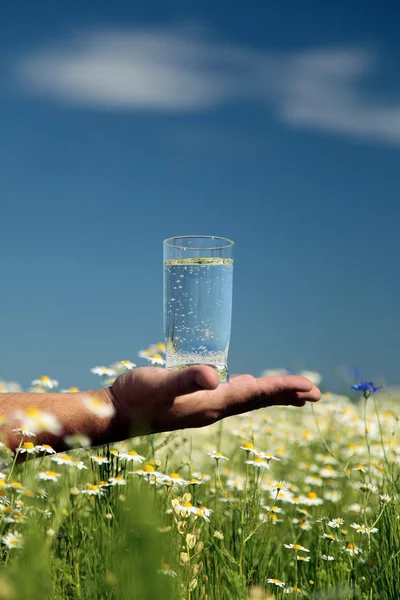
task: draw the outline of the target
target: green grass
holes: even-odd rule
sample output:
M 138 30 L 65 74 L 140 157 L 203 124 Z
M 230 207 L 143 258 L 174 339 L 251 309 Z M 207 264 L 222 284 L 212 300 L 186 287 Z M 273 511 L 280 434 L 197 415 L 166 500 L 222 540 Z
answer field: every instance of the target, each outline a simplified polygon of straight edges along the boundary
M 9 549 L 3 542 L 0 555 L 0 599 L 35 600 L 123 600 L 127 599 L 244 600 L 251 598 L 377 599 L 398 600 L 400 587 L 400 535 L 398 402 L 379 394 L 366 403 L 354 404 L 348 398 L 326 395 L 316 407 L 267 409 L 230 419 L 203 430 L 138 438 L 112 447 L 120 452 L 133 449 L 147 459 L 142 463 L 128 462 L 110 453 L 110 448 L 72 451 L 74 460 L 82 460 L 87 469 L 55 464 L 51 457 L 39 458 L 5 471 L 0 490 L 0 539 L 10 532 L 21 532 L 24 546 Z M 268 452 L 281 460 L 267 459 L 269 470 L 245 463 L 256 455 L 239 447 L 246 443 L 252 443 L 257 451 Z M 176 473 L 188 482 L 196 475 L 201 485 L 168 483 L 152 484 L 156 473 Z M 101 496 L 86 495 L 81 491 L 117 475 L 127 484 L 103 486 Z M 38 480 L 37 473 L 50 470 L 61 474 L 57 482 Z M 101 453 L 111 461 L 99 466 L 89 457 Z M 379 531 L 361 534 L 351 527 L 353 523 Z M 229 460 L 211 458 L 205 452 L 220 450 Z M 299 544 L 310 552 L 285 548 L 284 544 Z M 268 582 L 268 578 L 284 581 L 284 588 Z M 146 476 L 134 474 L 148 464 Z M 337 528 L 329 521 L 340 518 Z M 323 560 L 323 556 L 332 556 L 334 560 Z

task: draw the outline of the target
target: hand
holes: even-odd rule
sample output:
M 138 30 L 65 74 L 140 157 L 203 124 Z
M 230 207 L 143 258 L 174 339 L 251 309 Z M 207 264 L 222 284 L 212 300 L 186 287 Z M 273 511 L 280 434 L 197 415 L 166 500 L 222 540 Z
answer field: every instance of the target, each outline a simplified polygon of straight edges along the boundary
M 231 378 L 230 384 L 219 384 L 218 374 L 211 366 L 197 365 L 182 370 L 168 371 L 162 368 L 144 367 L 123 373 L 106 392 L 114 405 L 116 413 L 113 423 L 112 436 L 119 441 L 135 435 L 141 435 L 187 428 L 203 427 L 226 417 L 261 408 L 275 405 L 304 406 L 307 401 L 316 402 L 320 399 L 320 391 L 307 378 L 300 376 L 268 377 L 255 378 L 250 375 L 240 375 Z

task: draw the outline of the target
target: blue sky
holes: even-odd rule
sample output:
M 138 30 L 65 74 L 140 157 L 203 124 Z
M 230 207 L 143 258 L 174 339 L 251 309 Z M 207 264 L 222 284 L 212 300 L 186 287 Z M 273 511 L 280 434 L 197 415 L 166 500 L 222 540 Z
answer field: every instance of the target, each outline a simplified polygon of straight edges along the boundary
M 137 360 L 137 351 L 162 338 L 162 239 L 175 235 L 192 234 L 222 235 L 235 240 L 233 320 L 230 356 L 230 371 L 258 374 L 265 368 L 284 367 L 321 371 L 327 386 L 341 389 L 338 366 L 359 367 L 363 377 L 398 384 L 400 282 L 398 272 L 400 109 L 400 80 L 396 59 L 399 52 L 396 7 L 372 2 L 336 2 L 322 8 L 319 2 L 286 3 L 185 1 L 52 3 L 42 1 L 8 4 L 0 26 L 0 194 L 1 210 L 0 265 L 1 269 L 0 376 L 28 385 L 33 378 L 47 373 L 65 386 L 93 387 L 98 383 L 89 368 L 123 359 Z

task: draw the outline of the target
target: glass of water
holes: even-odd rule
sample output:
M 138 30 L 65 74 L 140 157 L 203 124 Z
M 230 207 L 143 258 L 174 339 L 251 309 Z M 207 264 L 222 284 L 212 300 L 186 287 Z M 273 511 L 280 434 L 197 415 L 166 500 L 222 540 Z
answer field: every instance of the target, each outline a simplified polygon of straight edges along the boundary
M 180 236 L 164 240 L 163 245 L 164 254 L 163 273 L 164 292 L 163 296 L 165 341 L 166 345 L 166 368 L 170 370 L 179 369 L 198 364 L 212 365 L 217 371 L 221 382 L 229 382 L 227 361 L 231 329 L 233 270 L 233 241 L 226 238 L 214 236 Z

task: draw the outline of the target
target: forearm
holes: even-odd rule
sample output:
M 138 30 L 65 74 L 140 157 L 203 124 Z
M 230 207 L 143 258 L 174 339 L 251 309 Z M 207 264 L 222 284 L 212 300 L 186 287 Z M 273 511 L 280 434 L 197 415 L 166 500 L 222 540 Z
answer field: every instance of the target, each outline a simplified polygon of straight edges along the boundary
M 44 413 L 50 413 L 55 416 L 60 426 L 58 431 L 53 427 L 53 431 L 45 430 L 40 426 L 35 438 L 26 438 L 26 441 L 31 441 L 38 445 L 49 444 L 58 452 L 69 449 L 64 437 L 79 434 L 87 436 L 93 446 L 109 443 L 117 439 L 118 426 L 114 415 L 100 417 L 87 408 L 84 402 L 85 397 L 98 398 L 108 406 L 113 406 L 112 397 L 109 388 L 105 389 L 73 393 L 0 393 L 0 440 L 13 451 L 20 445 L 22 434 L 14 430 L 26 425 L 23 421 L 29 421 L 29 418 L 25 419 L 20 413 L 26 413 L 33 407 Z

